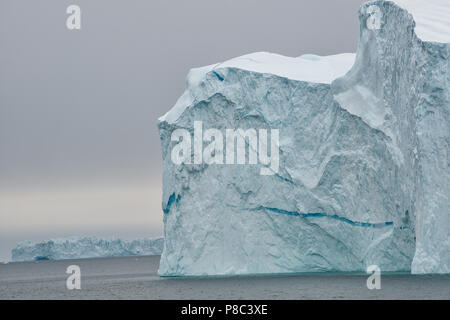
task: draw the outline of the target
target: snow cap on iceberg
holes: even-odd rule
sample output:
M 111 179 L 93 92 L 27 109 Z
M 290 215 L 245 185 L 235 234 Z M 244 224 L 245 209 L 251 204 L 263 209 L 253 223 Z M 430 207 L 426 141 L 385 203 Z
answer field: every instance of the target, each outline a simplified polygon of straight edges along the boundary
M 421 40 L 430 42 L 449 43 L 450 41 L 450 1 L 446 0 L 393 0 L 394 3 L 407 10 L 413 17 L 416 23 L 415 32 Z
M 320 56 L 311 54 L 307 54 L 297 57 L 289 57 L 267 52 L 256 52 L 228 60 L 224 62 L 198 68 L 191 69 L 186 79 L 186 91 L 177 102 L 176 105 L 163 116 L 159 118 L 159 121 L 165 121 L 169 123 L 176 121 L 182 112 L 196 100 L 196 89 L 209 73 L 213 74 L 220 81 L 224 81 L 227 69 L 237 69 L 266 74 L 269 74 L 293 80 L 317 83 L 329 84 L 335 79 L 344 75 L 353 65 L 355 58 L 355 53 L 348 53 L 326 56 Z

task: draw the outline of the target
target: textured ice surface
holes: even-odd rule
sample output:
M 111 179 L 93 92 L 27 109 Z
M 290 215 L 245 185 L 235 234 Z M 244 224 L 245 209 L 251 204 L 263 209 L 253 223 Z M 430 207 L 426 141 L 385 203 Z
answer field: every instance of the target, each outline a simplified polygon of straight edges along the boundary
M 415 32 L 416 34 L 421 40 L 426 41 L 446 43 L 450 42 L 450 26 L 449 22 L 450 12 L 450 2 L 447 0 L 395 0 L 394 2 L 412 14 L 416 23 Z
M 382 24 L 380 30 L 368 30 L 362 22 L 361 33 L 355 65 L 347 75 L 332 84 L 333 92 L 341 107 L 358 116 L 373 128 L 377 128 L 390 138 L 391 149 L 398 155 L 396 159 L 402 168 L 398 177 L 402 194 L 402 198 L 411 217 L 415 217 L 416 241 L 416 250 L 412 266 L 412 273 L 450 273 L 450 163 L 448 155 L 450 144 L 450 68 L 449 64 L 450 46 L 450 2 L 434 0 L 430 1 L 412 1 L 400 0 L 401 5 L 409 10 L 417 19 L 416 23 L 409 13 L 390 2 L 377 1 L 362 7 L 360 11 L 360 20 L 365 21 L 370 5 L 380 6 L 382 13 Z M 413 31 L 419 32 L 420 39 Z M 439 40 L 446 43 L 436 43 Z
M 449 201 L 449 103 L 449 44 L 422 41 L 414 32 L 415 25 L 412 15 L 390 1 L 373 1 L 362 6 L 359 13 L 361 24 L 357 55 L 347 54 L 325 57 L 309 55 L 293 59 L 266 53 L 255 53 L 215 65 L 191 70 L 188 75 L 186 91 L 169 112 L 158 120 L 163 154 L 163 201 L 165 232 L 165 244 L 159 271 L 160 275 L 242 274 L 325 271 L 362 271 L 374 263 L 384 271 L 411 270 L 415 273 L 450 273 Z M 279 129 L 280 162 L 278 174 L 266 176 L 259 175 L 259 165 L 241 165 L 173 164 L 170 151 L 177 142 L 171 142 L 171 132 L 182 127 L 192 132 L 194 121 L 203 121 L 203 129 L 216 128 L 223 132 L 227 129 Z M 416 30 L 438 30 L 434 27 L 417 25 Z M 373 22 L 373 14 L 378 10 L 378 21 Z
M 134 240 L 130 241 L 118 239 L 102 239 L 94 237 L 73 237 L 69 238 L 52 239 L 38 243 L 34 243 L 30 241 L 24 241 L 18 244 L 18 246 L 12 250 L 12 261 L 19 261 L 52 260 L 102 257 L 125 256 L 158 255 L 162 253 L 164 238 L 147 238 Z
M 197 95 L 202 95 L 202 84 L 207 74 L 213 74 L 219 80 L 223 79 L 221 72 L 225 72 L 229 69 L 239 69 L 261 73 L 275 75 L 289 79 L 317 83 L 324 83 L 329 84 L 338 77 L 342 76 L 350 69 L 354 62 L 356 54 L 348 53 L 324 57 L 310 54 L 294 58 L 266 52 L 258 52 L 239 57 L 220 63 L 190 70 L 186 82 L 187 89 L 170 111 L 158 120 L 170 123 L 175 122 L 181 114 L 188 107 L 198 99 Z

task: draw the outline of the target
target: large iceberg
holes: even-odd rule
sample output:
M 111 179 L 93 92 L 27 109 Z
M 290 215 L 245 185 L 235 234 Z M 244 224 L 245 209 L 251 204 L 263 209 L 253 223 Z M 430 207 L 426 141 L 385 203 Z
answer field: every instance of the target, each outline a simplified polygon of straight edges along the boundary
M 127 256 L 160 255 L 162 251 L 164 242 L 163 238 L 146 238 L 133 240 L 109 239 L 105 239 L 93 237 L 71 237 L 69 238 L 60 238 L 34 243 L 30 241 L 24 241 L 20 243 L 12 251 L 12 261 L 19 261 L 56 260 L 69 259 L 92 258 L 104 257 Z
M 163 152 L 163 174 L 164 248 L 158 273 L 163 276 L 241 274 L 328 271 L 364 271 L 370 265 L 378 265 L 382 271 L 411 271 L 417 273 L 450 273 L 450 239 L 449 235 L 450 175 L 448 154 L 450 142 L 450 65 L 450 6 L 439 0 L 427 1 L 399 0 L 397 5 L 390 1 L 375 1 L 364 4 L 359 11 L 361 27 L 357 54 L 346 54 L 324 57 L 309 55 L 293 58 L 267 53 L 254 53 L 217 64 L 191 70 L 187 77 L 186 90 L 171 110 L 160 119 L 158 124 Z M 415 28 L 414 18 L 408 10 L 424 24 Z

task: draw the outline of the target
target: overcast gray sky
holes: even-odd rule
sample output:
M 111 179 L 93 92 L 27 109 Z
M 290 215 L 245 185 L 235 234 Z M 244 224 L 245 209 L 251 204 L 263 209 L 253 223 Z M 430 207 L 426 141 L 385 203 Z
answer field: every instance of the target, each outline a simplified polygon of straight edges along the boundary
M 242 0 L 238 1 L 198 0 L 183 1 L 163 0 L 70 0 L 0 0 L 0 261 L 9 259 L 11 247 L 23 239 L 38 240 L 76 235 L 88 235 L 130 238 L 162 235 L 161 184 L 161 151 L 157 129 L 157 119 L 171 108 L 184 89 L 185 76 L 190 68 L 211 64 L 256 51 L 267 51 L 292 56 L 310 53 L 324 55 L 355 51 L 359 32 L 357 10 L 364 0 Z M 74 3 L 81 7 L 82 30 L 66 29 L 66 7 Z

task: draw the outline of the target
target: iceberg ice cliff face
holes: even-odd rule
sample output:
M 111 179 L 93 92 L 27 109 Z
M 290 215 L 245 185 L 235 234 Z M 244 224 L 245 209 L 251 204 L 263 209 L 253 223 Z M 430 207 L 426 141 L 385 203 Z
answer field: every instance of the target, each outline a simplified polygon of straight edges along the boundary
M 424 2 L 399 0 L 398 4 L 412 12 L 413 16 L 393 3 L 380 1 L 367 4 L 360 12 L 360 20 L 364 21 L 367 10 L 372 5 L 377 5 L 382 11 L 382 24 L 379 30 L 369 30 L 362 25 L 357 57 L 354 67 L 347 75 L 333 83 L 333 92 L 340 105 L 389 136 L 394 149 L 399 151 L 400 160 L 403 165 L 403 175 L 399 177 L 405 192 L 405 200 L 410 203 L 416 223 L 416 251 L 412 265 L 412 273 L 450 273 L 450 164 L 448 155 L 450 144 L 450 68 L 449 64 L 450 46 L 450 3 L 438 0 Z M 384 117 L 372 116 L 373 110 L 378 110 L 377 114 Z M 413 18 L 417 18 L 422 23 L 417 25 Z M 435 41 L 446 41 L 441 44 Z
M 18 244 L 18 246 L 12 250 L 12 261 L 19 261 L 54 260 L 68 259 L 91 258 L 103 257 L 126 256 L 157 255 L 161 254 L 164 242 L 163 238 L 148 238 L 129 241 L 118 239 L 101 239 L 93 237 L 73 237 L 69 238 L 54 239 L 37 243 L 36 244 L 30 241 L 24 241 Z
M 417 273 L 450 273 L 449 203 L 450 94 L 449 44 L 428 41 L 417 36 L 413 16 L 404 9 L 406 1 L 402 0 L 402 7 L 390 1 L 373 1 L 362 6 L 359 13 L 361 28 L 357 55 L 347 54 L 325 57 L 310 55 L 292 58 L 265 53 L 251 54 L 222 63 L 192 70 L 188 74 L 186 91 L 169 112 L 158 120 L 163 154 L 163 203 L 165 230 L 165 241 L 159 272 L 162 276 L 274 273 L 326 271 L 364 271 L 368 265 L 376 264 L 384 271 L 410 271 Z M 271 174 L 261 175 L 259 170 L 268 163 L 250 164 L 252 150 L 249 136 L 245 143 L 246 164 L 224 164 L 229 148 L 209 148 L 213 143 L 194 128 L 200 120 L 203 132 L 212 129 L 226 134 L 228 129 L 279 131 L 278 151 L 280 164 Z M 190 135 L 182 138 L 194 141 L 185 162 L 180 164 L 173 161 L 173 149 L 182 142 L 171 135 L 177 130 L 186 130 Z M 214 150 L 215 164 L 198 161 L 196 150 Z M 445 31 L 434 31 L 421 33 L 445 38 Z M 271 141 L 266 148 L 273 151 L 275 142 Z M 268 141 L 259 137 L 258 146 Z

